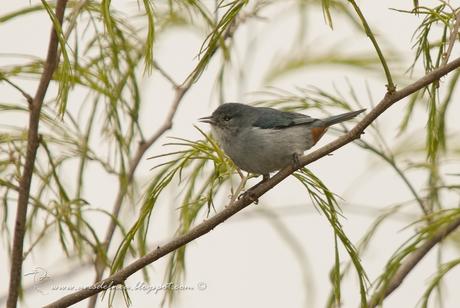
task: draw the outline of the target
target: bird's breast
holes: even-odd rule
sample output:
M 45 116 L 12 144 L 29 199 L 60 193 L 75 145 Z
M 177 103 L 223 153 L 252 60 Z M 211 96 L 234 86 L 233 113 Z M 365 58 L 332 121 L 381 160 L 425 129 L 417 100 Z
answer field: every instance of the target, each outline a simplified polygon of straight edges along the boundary
M 301 154 L 313 145 L 313 141 L 309 129 L 304 126 L 297 126 L 281 129 L 270 129 L 254 128 L 242 129 L 236 133 L 231 133 L 218 129 L 212 131 L 224 151 L 234 162 L 240 168 L 247 171 L 258 174 L 266 174 L 280 169 L 291 163 L 294 154 Z

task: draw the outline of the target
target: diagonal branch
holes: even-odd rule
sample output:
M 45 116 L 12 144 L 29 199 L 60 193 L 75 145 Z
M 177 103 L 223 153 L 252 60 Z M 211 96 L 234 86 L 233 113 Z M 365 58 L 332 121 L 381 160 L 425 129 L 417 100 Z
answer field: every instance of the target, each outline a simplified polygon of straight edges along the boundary
M 410 255 L 399 267 L 396 273 L 392 277 L 389 282 L 383 285 L 379 290 L 375 292 L 368 304 L 367 308 L 373 308 L 381 304 L 382 301 L 401 285 L 403 281 L 414 268 L 426 255 L 431 249 L 459 227 L 460 227 L 460 219 L 457 219 L 438 231 L 428 240 L 414 251 Z
M 459 30 L 460 26 L 460 11 L 458 12 L 457 13 L 454 9 L 452 14 L 455 14 L 455 22 L 449 38 L 449 43 L 446 51 L 443 55 L 442 66 L 446 65 L 452 52 L 453 48 L 458 37 Z
M 16 217 L 12 252 L 11 257 L 11 265 L 9 286 L 7 303 L 6 307 L 13 308 L 17 306 L 19 291 L 21 284 L 21 278 L 23 255 L 23 246 L 26 229 L 26 222 L 31 183 L 32 179 L 37 150 L 39 143 L 39 136 L 38 132 L 40 116 L 43 101 L 45 96 L 53 74 L 58 64 L 59 57 L 58 48 L 58 36 L 53 26 L 50 36 L 47 55 L 40 81 L 34 97 L 30 105 L 30 109 L 28 129 L 27 149 L 25 161 L 23 170 L 19 185 L 19 193 L 16 213 Z M 67 0 L 58 0 L 55 13 L 58 22 L 62 25 Z
M 113 237 L 123 201 L 129 186 L 132 182 L 134 178 L 134 174 L 142 158 L 147 150 L 167 131 L 173 127 L 173 120 L 178 108 L 184 97 L 189 90 L 193 86 L 196 72 L 195 71 L 179 86 L 159 65 L 154 60 L 154 64 L 157 69 L 175 88 L 175 95 L 169 111 L 164 122 L 152 136 L 148 139 L 140 142 L 135 154 L 130 161 L 125 183 L 121 182 L 114 206 L 112 210 L 112 218 L 107 229 L 104 241 L 105 250 L 108 250 Z M 242 23 L 245 20 L 237 20 L 229 27 L 223 36 L 223 40 L 231 38 L 237 29 L 238 25 Z M 95 283 L 101 279 L 105 269 L 102 262 L 98 256 L 95 263 L 96 272 Z M 96 304 L 97 297 L 93 296 L 89 301 L 88 308 L 93 308 Z M 217 47 L 211 52 L 210 57 L 213 57 L 219 48 Z
M 182 86 L 176 87 L 176 91 L 174 99 L 164 122 L 160 128 L 148 139 L 140 142 L 134 156 L 132 158 L 129 163 L 128 173 L 127 171 L 126 181 L 120 181 L 120 185 L 114 206 L 112 210 L 112 218 L 107 229 L 104 241 L 104 249 L 108 250 L 113 237 L 123 201 L 129 186 L 133 181 L 135 172 L 142 158 L 147 150 L 167 131 L 172 128 L 173 122 L 172 122 L 178 108 L 183 98 L 192 86 L 192 82 L 190 81 Z M 95 282 L 101 280 L 105 268 L 100 257 L 96 257 L 95 265 L 96 273 Z M 90 299 L 88 307 L 95 307 L 97 297 L 95 296 Z
M 348 0 L 352 5 L 357 14 L 361 21 L 365 32 L 368 37 L 371 41 L 375 49 L 380 60 L 386 76 L 388 84 L 387 85 L 388 92 L 392 92 L 396 90 L 396 86 L 393 81 L 390 70 L 377 41 L 361 10 L 357 4 L 354 0 Z
M 190 89 L 191 83 L 189 83 L 185 86 L 177 88 L 175 98 L 170 109 L 165 121 L 161 127 L 148 139 L 140 142 L 135 154 L 129 164 L 126 183 L 130 184 L 133 180 L 135 171 L 146 151 L 168 130 L 172 128 L 173 122 L 172 122 L 178 107 L 184 96 L 188 91 Z M 113 217 L 118 217 L 125 194 L 127 190 L 127 184 L 120 184 L 121 186 L 118 193 L 114 208 L 112 212 Z M 107 246 L 111 241 L 116 225 L 115 219 L 111 221 L 104 242 Z
M 174 251 L 184 245 L 209 232 L 217 226 L 246 207 L 251 204 L 254 199 L 259 197 L 275 186 L 298 169 L 293 166 L 287 166 L 280 171 L 271 178 L 251 190 L 251 196 L 245 195 L 240 199 L 226 207 L 223 210 L 212 217 L 197 225 L 188 232 L 175 238 L 168 242 L 163 246 L 159 247 L 116 272 L 107 278 L 98 282 L 87 288 L 70 294 L 44 307 L 65 307 L 74 304 L 98 293 L 108 289 L 114 285 L 123 284 L 126 279 L 138 271 L 162 257 Z M 460 67 L 460 58 L 458 58 L 444 66 L 429 73 L 420 79 L 408 86 L 398 91 L 387 93 L 383 99 L 351 130 L 346 134 L 338 138 L 334 141 L 305 156 L 299 157 L 299 168 L 311 163 L 360 137 L 366 128 L 390 106 L 446 75 L 450 72 Z
M 12 82 L 8 79 L 7 78 L 0 75 L 0 80 L 4 80 L 7 83 L 13 87 L 22 94 L 29 104 L 29 105 L 32 104 L 33 100 L 33 98 L 25 91 L 17 85 L 16 84 Z

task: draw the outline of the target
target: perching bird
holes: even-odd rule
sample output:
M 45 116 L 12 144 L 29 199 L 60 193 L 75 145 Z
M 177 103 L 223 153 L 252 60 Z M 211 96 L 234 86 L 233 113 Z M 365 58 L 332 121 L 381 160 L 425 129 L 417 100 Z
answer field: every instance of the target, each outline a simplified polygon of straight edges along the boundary
M 211 124 L 213 134 L 223 150 L 240 169 L 256 174 L 261 174 L 265 179 L 269 178 L 269 173 L 280 169 L 292 163 L 298 163 L 298 157 L 317 143 L 324 134 L 329 126 L 351 119 L 366 109 L 340 114 L 323 119 L 318 119 L 299 113 L 280 111 L 272 108 L 262 107 L 255 107 L 238 103 L 226 103 L 218 107 L 211 116 L 200 118 L 199 121 Z

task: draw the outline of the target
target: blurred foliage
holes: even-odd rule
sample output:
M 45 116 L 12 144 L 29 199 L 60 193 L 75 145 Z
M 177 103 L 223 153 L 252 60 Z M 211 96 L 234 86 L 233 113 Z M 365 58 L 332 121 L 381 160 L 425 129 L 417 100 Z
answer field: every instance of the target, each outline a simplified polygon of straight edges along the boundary
M 162 140 L 146 128 L 150 119 L 141 116 L 149 101 L 142 97 L 142 83 L 152 75 L 158 74 L 171 84 L 179 103 L 185 93 L 205 74 L 211 74 L 216 86 L 209 91 L 219 95 L 217 101 L 226 101 L 226 90 L 234 79 L 243 89 L 253 58 L 264 51 L 262 42 L 273 29 L 271 23 L 296 18 L 292 33 L 286 33 L 286 42 L 271 42 L 269 46 L 277 51 L 268 68 L 257 73 L 261 81 L 258 87 L 249 89 L 252 104 L 299 112 L 328 115 L 335 112 L 373 106 L 373 97 L 366 85 L 366 92 L 351 82 L 334 91 L 307 85 L 304 80 L 288 89 L 278 85 L 291 74 L 327 66 L 331 69 L 341 66 L 352 72 L 376 77 L 390 89 L 393 84 L 407 84 L 413 78 L 398 72 L 429 72 L 445 64 L 450 55 L 448 50 L 458 41 L 457 9 L 442 0 L 431 7 L 413 0 L 413 9 L 393 9 L 398 13 L 418 20 L 413 37 L 413 60 L 409 63 L 381 37 L 374 34 L 372 23 L 355 1 L 321 0 L 276 1 L 272 0 L 245 1 L 239 0 L 200 1 L 196 0 L 138 1 L 135 6 L 115 4 L 108 0 L 98 1 L 70 1 L 63 27 L 59 27 L 53 12 L 55 3 L 43 1 L 0 15 L 0 27 L 40 14 L 47 17 L 58 33 L 60 52 L 60 62 L 41 114 L 38 160 L 35 166 L 27 226 L 28 230 L 24 258 L 45 249 L 49 243 L 58 242 L 65 257 L 94 262 L 101 261 L 105 269 L 117 271 L 133 258 L 146 254 L 153 246 L 151 219 L 162 201 L 173 208 L 177 224 L 176 236 L 187 233 L 194 225 L 237 198 L 241 176 L 210 135 L 198 129 L 200 139 L 195 141 L 173 136 L 159 155 L 152 156 L 153 169 L 148 180 L 135 177 L 137 155 L 143 157 L 148 149 Z M 331 290 L 326 307 L 340 307 L 343 299 L 343 279 L 354 269 L 357 277 L 361 307 L 390 281 L 401 264 L 416 248 L 444 226 L 459 218 L 459 165 L 460 145 L 455 137 L 458 129 L 449 114 L 449 108 L 454 104 L 460 72 L 456 71 L 413 95 L 407 103 L 406 112 L 398 119 L 399 135 L 395 138 L 384 133 L 387 128 L 377 121 L 366 130 L 366 137 L 354 144 L 369 155 L 369 170 L 389 168 L 411 195 L 411 200 L 385 206 L 355 246 L 342 224 L 348 205 L 308 168 L 301 169 L 293 175 L 306 191 L 309 199 L 332 229 L 334 252 L 330 274 Z M 15 117 L 22 120 L 11 124 L 0 124 L 0 225 L 6 251 L 11 251 L 12 221 L 19 191 L 18 183 L 26 154 L 28 106 L 24 99 L 9 102 L 0 97 L 0 118 Z M 411 209 L 413 235 L 388 256 L 388 262 L 377 277 L 368 277 L 361 261 L 380 227 L 407 208 Z M 0 84 L 24 95 L 31 90 L 23 84 L 38 80 L 43 72 L 45 54 L 9 54 L 0 49 L 0 57 L 10 64 L 0 66 Z M 173 28 L 191 32 L 203 42 L 198 48 L 185 50 L 184 57 L 193 58 L 193 67 L 185 77 L 168 75 L 156 52 L 162 38 L 175 35 Z M 92 194 L 95 174 L 101 173 L 111 179 L 120 196 L 121 212 L 96 203 Z M 420 292 L 421 306 L 426 307 L 433 297 L 442 298 L 443 277 L 459 265 L 459 260 L 444 260 L 440 252 L 438 266 L 426 289 Z M 313 14 L 322 14 L 326 26 L 336 31 L 337 20 L 360 32 L 336 42 L 314 36 Z M 169 255 L 164 278 L 166 282 L 182 282 L 187 268 L 187 245 Z M 300 260 L 305 257 L 295 234 L 289 234 L 282 219 L 271 219 L 274 228 L 289 242 L 288 246 Z M 123 238 L 104 237 L 94 222 L 100 220 L 112 225 Z M 346 51 L 351 39 L 365 38 L 364 34 L 370 38 L 369 49 Z M 455 235 L 437 249 L 442 252 L 445 246 L 460 247 L 460 239 Z M 426 119 L 426 127 L 420 129 L 410 124 L 414 117 Z M 162 303 L 172 305 L 176 292 L 167 292 Z M 330 129 L 335 134 L 346 132 L 345 125 Z M 109 203 L 112 192 L 98 191 Z M 243 44 L 248 44 L 247 54 L 240 53 Z M 206 70 L 210 65 L 218 68 L 217 73 Z M 144 269 L 145 278 L 149 279 L 150 269 Z M 141 148 L 149 139 L 153 142 L 146 148 Z M 174 198 L 166 199 L 165 192 L 172 193 Z M 125 300 L 129 303 L 129 293 L 124 291 Z M 419 186 L 421 173 L 425 184 Z M 162 98 L 152 103 L 163 104 Z

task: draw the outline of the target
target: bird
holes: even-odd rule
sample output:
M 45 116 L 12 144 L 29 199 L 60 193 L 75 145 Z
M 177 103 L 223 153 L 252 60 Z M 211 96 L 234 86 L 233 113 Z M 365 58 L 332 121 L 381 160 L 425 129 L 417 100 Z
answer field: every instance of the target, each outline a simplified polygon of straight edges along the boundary
M 330 126 L 354 118 L 366 109 L 348 112 L 321 119 L 314 118 L 300 113 L 283 111 L 267 107 L 259 107 L 238 103 L 223 103 L 209 116 L 200 118 L 199 122 L 211 124 L 211 132 L 221 148 L 231 159 L 239 169 L 258 175 L 262 175 L 264 181 L 270 177 L 270 173 L 281 169 L 291 164 L 298 166 L 298 158 L 307 150 L 313 147 L 321 138 Z

